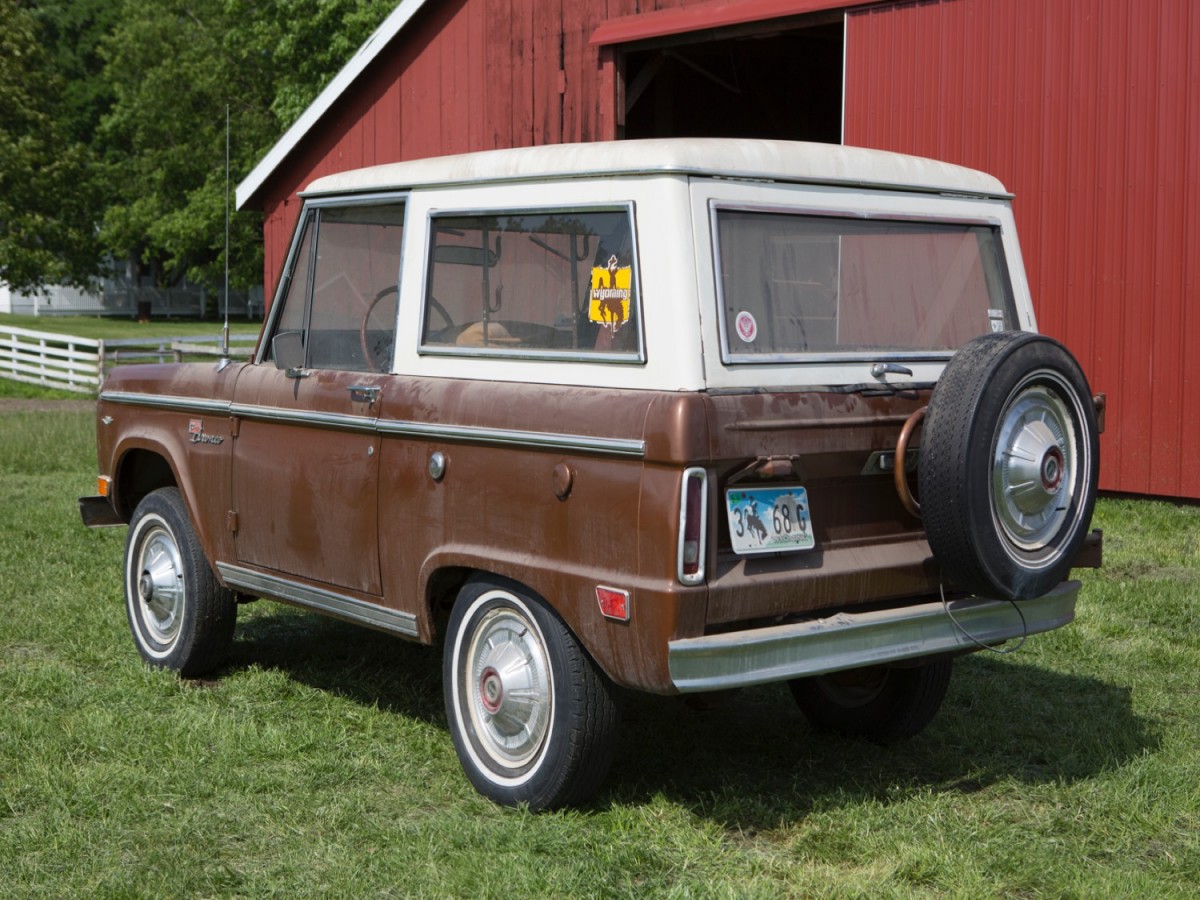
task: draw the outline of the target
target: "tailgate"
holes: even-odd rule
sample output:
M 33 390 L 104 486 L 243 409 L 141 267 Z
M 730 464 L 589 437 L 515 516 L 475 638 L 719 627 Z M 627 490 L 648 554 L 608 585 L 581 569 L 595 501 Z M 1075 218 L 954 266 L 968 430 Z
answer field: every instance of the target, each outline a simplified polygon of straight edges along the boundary
M 876 395 L 805 390 L 799 391 L 717 393 L 710 396 L 711 457 L 716 478 L 710 531 L 715 543 L 707 617 L 710 625 L 768 619 L 834 608 L 846 608 L 936 592 L 938 582 L 920 521 L 904 510 L 894 487 L 895 445 L 905 420 L 928 401 L 928 391 Z M 907 468 L 914 471 L 919 430 L 909 448 Z

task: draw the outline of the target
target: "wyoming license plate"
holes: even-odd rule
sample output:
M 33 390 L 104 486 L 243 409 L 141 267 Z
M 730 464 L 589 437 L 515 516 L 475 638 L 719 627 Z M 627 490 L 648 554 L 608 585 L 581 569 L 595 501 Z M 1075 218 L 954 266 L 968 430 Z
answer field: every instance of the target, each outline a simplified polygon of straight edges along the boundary
M 726 491 L 726 506 L 733 551 L 741 555 L 812 549 L 815 545 L 806 489 L 802 487 L 779 488 L 737 488 Z

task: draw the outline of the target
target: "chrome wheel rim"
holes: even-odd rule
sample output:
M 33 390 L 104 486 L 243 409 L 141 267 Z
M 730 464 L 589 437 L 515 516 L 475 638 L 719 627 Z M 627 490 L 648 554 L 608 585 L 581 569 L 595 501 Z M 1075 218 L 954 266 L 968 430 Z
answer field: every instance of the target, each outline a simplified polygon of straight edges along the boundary
M 1071 407 L 1063 397 L 1073 397 L 1071 389 L 1054 372 L 1040 371 L 1027 376 L 1012 393 L 1003 413 L 993 456 L 993 503 L 996 519 L 1006 540 L 1021 551 L 1035 555 L 1046 549 L 1060 532 L 1069 515 L 1082 462 Z
M 504 770 L 520 770 L 535 760 L 540 753 L 550 728 L 553 705 L 553 684 L 545 645 L 535 624 L 519 610 L 507 606 L 491 608 L 484 612 L 467 649 L 464 678 L 469 718 L 480 748 L 491 762 Z
M 142 543 L 137 558 L 137 566 L 133 573 L 140 617 L 150 638 L 160 645 L 170 645 L 177 637 L 182 626 L 186 593 L 182 560 L 177 543 L 166 527 L 156 526 L 149 531 Z

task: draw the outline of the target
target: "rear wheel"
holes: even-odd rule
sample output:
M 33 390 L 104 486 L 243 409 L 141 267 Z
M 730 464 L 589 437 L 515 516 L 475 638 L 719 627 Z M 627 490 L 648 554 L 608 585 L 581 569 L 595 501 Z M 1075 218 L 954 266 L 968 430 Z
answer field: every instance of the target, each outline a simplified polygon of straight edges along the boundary
M 884 744 L 914 736 L 927 726 L 939 710 L 947 691 L 953 662 L 948 658 L 913 667 L 867 667 L 789 681 L 793 696 L 802 712 L 814 727 Z
M 610 765 L 616 736 L 617 710 L 614 687 L 583 650 L 565 625 L 543 602 L 509 581 L 500 578 L 470 581 L 459 593 L 447 627 L 444 663 L 444 693 L 450 731 L 463 768 L 478 791 L 495 802 L 510 806 L 525 804 L 535 811 L 583 802 L 597 790 Z
M 206 674 L 221 664 L 231 642 L 236 619 L 236 601 L 233 593 L 220 585 L 202 551 L 179 491 L 174 487 L 155 490 L 139 503 L 130 522 L 125 555 L 125 591 L 127 615 L 136 646 L 145 660 L 153 666 L 170 669 L 188 678 Z

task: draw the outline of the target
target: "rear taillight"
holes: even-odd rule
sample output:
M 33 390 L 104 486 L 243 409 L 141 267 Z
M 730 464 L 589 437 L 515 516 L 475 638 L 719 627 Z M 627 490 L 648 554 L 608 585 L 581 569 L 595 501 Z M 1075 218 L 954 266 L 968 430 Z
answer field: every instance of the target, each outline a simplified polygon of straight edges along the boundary
M 681 494 L 677 572 L 679 582 L 686 585 L 697 585 L 705 580 L 704 562 L 706 549 L 707 470 L 701 468 L 689 468 L 684 471 Z

